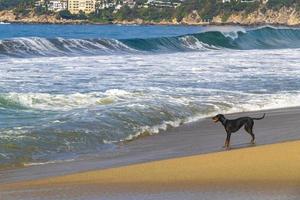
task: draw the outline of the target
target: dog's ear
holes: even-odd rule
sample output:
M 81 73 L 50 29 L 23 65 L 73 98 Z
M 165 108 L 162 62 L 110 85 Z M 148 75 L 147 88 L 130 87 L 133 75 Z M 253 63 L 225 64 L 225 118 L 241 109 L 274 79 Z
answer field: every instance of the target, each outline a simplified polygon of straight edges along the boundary
M 224 116 L 223 114 L 218 114 L 214 117 L 221 118 L 225 117 Z

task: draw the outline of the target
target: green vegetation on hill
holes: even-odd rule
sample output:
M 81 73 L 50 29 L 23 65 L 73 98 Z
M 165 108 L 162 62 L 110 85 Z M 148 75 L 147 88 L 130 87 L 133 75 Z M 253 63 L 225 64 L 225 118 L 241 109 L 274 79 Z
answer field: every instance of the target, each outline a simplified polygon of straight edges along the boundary
M 151 6 L 147 8 L 136 6 L 132 9 L 127 6 L 122 7 L 118 12 L 110 15 L 108 18 L 107 15 L 100 15 L 98 14 L 96 18 L 99 19 L 99 18 L 103 21 L 109 21 L 114 19 L 121 20 L 132 20 L 138 18 L 147 21 L 158 21 L 165 20 L 169 21 L 173 19 L 180 21 L 194 11 L 196 11 L 203 20 L 210 20 L 215 16 L 219 15 L 223 16 L 223 22 L 233 13 L 242 12 L 246 15 L 257 10 L 261 9 L 262 12 L 267 9 L 277 10 L 283 7 L 300 7 L 300 0 L 270 0 L 266 5 L 262 5 L 259 1 L 246 3 L 238 1 L 234 1 L 223 3 L 219 0 L 187 0 L 178 7 L 176 8 L 170 8 L 166 7 L 164 8 Z
M 299 4 L 299 1 L 297 0 L 269 0 L 267 3 L 268 8 L 275 9 L 279 9 L 284 6 L 288 7 L 292 6 L 298 2 Z
M 141 19 L 145 21 L 151 21 L 158 22 L 164 20 L 169 21 L 174 20 L 180 21 L 192 13 L 196 13 L 204 20 L 209 20 L 218 15 L 223 16 L 221 20 L 226 21 L 229 16 L 234 13 L 241 12 L 246 15 L 257 10 L 259 10 L 264 13 L 267 9 L 278 10 L 283 7 L 295 7 L 300 10 L 300 0 L 269 0 L 267 4 L 263 5 L 259 2 L 260 1 L 244 3 L 238 0 L 224 3 L 220 0 L 187 0 L 177 7 L 167 7 L 151 5 L 144 7 L 147 0 L 137 0 L 135 7 L 131 8 L 129 6 L 125 5 L 118 10 L 113 7 L 99 10 L 97 12 L 87 15 L 82 12 L 76 15 L 72 14 L 68 11 L 62 11 L 57 14 L 58 18 L 78 20 L 89 20 L 95 22 L 110 22 L 116 20 L 128 20 Z M 36 0 L 0 0 L 0 10 L 13 9 L 16 15 L 25 15 L 31 11 L 35 11 L 35 13 L 39 15 L 44 14 L 50 14 L 46 7 L 34 7 Z M 160 0 L 169 2 L 172 5 L 179 0 Z
M 85 20 L 89 18 L 85 15 L 85 13 L 81 11 L 80 10 L 79 14 L 72 14 L 67 10 L 62 10 L 64 11 L 60 11 L 58 14 L 58 17 L 61 18 L 71 20 L 69 19 L 76 20 Z
M 13 9 L 20 7 L 27 8 L 33 8 L 34 6 L 34 4 L 36 0 L 0 0 L 0 10 Z
M 158 8 L 154 7 L 144 8 L 138 8 L 136 7 L 132 9 L 127 6 L 125 6 L 123 7 L 112 17 L 118 20 L 131 20 L 139 18 L 147 21 L 157 21 L 155 22 L 162 20 L 170 20 L 172 19 L 175 12 L 175 9 L 173 8 Z
M 185 17 L 186 17 L 194 11 L 196 11 L 203 20 L 210 20 L 215 16 L 219 15 L 223 16 L 223 22 L 233 13 L 242 12 L 246 15 L 252 12 L 259 10 L 263 12 L 267 9 L 277 10 L 283 7 L 296 7 L 300 8 L 300 0 L 270 0 L 266 5 L 262 5 L 259 1 L 246 3 L 238 1 L 234 1 L 223 3 L 219 0 L 187 0 L 180 5 L 180 6 L 176 8 L 168 7 L 158 7 L 150 6 L 146 8 L 137 5 L 133 8 L 129 8 L 128 6 L 123 6 L 118 12 L 114 13 L 108 9 L 99 11 L 99 13 L 90 15 L 90 20 L 95 20 L 107 22 L 114 20 L 126 20 L 141 19 L 147 21 L 153 21 L 155 22 L 163 20 L 169 21 L 173 19 L 180 21 Z
M 34 8 L 35 0 L 0 0 L 0 10 L 4 10 L 13 9 L 15 15 L 18 16 L 26 15 Z
M 300 1 L 298 0 L 269 0 L 267 4 L 267 8 L 275 10 L 278 10 L 283 7 L 292 7 L 294 6 L 298 9 L 296 10 L 300 10 L 299 7 L 300 9 Z

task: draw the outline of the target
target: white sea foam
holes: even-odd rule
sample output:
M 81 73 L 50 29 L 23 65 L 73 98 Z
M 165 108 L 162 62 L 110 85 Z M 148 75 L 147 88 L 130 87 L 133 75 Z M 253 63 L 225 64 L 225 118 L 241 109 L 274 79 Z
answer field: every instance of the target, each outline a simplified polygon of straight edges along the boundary
M 236 26 L 209 26 L 204 28 L 201 32 L 209 32 L 216 31 L 221 32 L 224 36 L 229 37 L 233 39 L 239 38 L 238 37 L 238 32 L 246 33 L 246 29 L 244 27 Z
M 216 46 L 206 44 L 200 41 L 196 38 L 193 36 L 183 36 L 185 37 L 181 37 L 180 40 L 181 41 L 183 46 L 189 49 L 196 50 L 210 50 L 215 49 L 213 50 L 221 49 L 217 47 L 214 47 Z
M 58 40 L 63 46 L 63 47 L 67 49 L 71 52 L 73 52 L 77 50 L 86 51 L 92 51 L 96 49 L 97 50 L 101 49 L 102 50 L 108 52 L 111 50 L 105 46 L 98 43 L 87 40 L 79 39 L 68 39 L 58 38 Z
M 8 54 L 9 53 L 16 54 L 16 53 L 27 54 L 32 53 L 30 52 L 34 51 L 38 54 L 43 55 L 45 55 L 45 52 L 49 52 L 49 50 L 53 52 L 60 53 L 63 55 L 63 52 L 53 45 L 49 40 L 43 38 L 39 38 L 33 37 L 31 38 L 16 38 L 12 41 L 14 41 L 14 43 L 8 41 L 5 43 L 8 43 L 4 45 L 4 49 L 6 49 Z M 2 44 L 4 44 L 3 41 Z M 19 47 L 21 46 L 22 48 Z
M 128 135 L 126 138 L 118 140 L 113 140 L 107 141 L 109 140 L 103 140 L 103 143 L 106 144 L 110 144 L 122 142 L 129 141 L 136 139 L 141 136 L 145 134 L 149 136 L 149 135 L 153 135 L 157 134 L 161 131 L 166 131 L 168 127 L 178 127 L 181 123 L 182 125 L 182 120 L 178 119 L 179 120 L 171 121 L 166 121 L 159 125 L 151 126 L 144 126 L 139 128 L 140 130 L 133 134 Z
M 121 98 L 125 98 L 133 96 L 135 94 L 122 90 L 116 89 L 112 89 L 104 92 L 81 93 L 65 94 L 59 94 L 37 93 L 18 93 L 12 92 L 8 93 L 0 94 L 1 97 L 12 103 L 17 104 L 26 108 L 29 108 L 45 110 L 68 110 L 76 108 L 83 108 L 91 106 L 104 105 L 110 104 L 116 102 Z
M 24 163 L 25 168 L 26 167 L 33 166 L 43 165 L 50 164 L 62 163 L 75 161 L 74 160 L 76 159 L 67 159 L 63 160 L 56 160 L 41 162 L 36 162 Z
M 117 40 L 112 39 L 108 40 L 86 39 L 65 39 L 60 37 L 51 39 L 36 37 L 22 37 L 18 38 L 13 38 L 2 40 L 0 40 L 1 49 L 0 56 L 11 57 L 44 57 L 73 56 L 88 55 L 109 54 L 119 52 L 136 52 L 138 51 L 127 46 L 121 42 Z
M 105 92 L 104 94 L 108 96 L 120 96 L 122 97 L 131 95 L 133 93 L 128 92 L 124 90 L 116 89 L 112 89 L 105 91 Z

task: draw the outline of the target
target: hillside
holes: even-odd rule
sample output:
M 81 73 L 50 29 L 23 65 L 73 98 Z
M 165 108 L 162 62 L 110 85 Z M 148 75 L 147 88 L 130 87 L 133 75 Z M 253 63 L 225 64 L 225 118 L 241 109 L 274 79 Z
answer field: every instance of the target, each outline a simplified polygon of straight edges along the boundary
M 266 4 L 258 1 L 248 2 L 233 1 L 224 3 L 217 0 L 186 0 L 176 6 L 165 6 L 154 4 L 146 7 L 144 1 L 136 1 L 134 5 L 130 7 L 125 3 L 121 8 L 117 9 L 113 6 L 108 8 L 98 9 L 94 12 L 89 14 L 82 12 L 78 14 L 72 14 L 66 10 L 58 12 L 50 11 L 42 7 L 36 7 L 34 0 L 0 0 L 0 21 L 23 23 L 110 23 L 131 24 L 129 23 L 142 24 L 189 24 L 193 25 L 212 24 L 240 24 L 244 25 L 267 24 L 300 25 L 300 2 L 297 0 L 269 0 Z

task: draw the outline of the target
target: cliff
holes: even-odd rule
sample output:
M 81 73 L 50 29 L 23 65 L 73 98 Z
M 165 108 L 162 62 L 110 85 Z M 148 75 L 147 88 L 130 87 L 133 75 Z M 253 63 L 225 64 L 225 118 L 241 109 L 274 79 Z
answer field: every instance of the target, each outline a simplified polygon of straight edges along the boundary
M 300 12 L 297 12 L 296 9 L 283 7 L 279 11 L 267 10 L 263 13 L 260 11 L 256 11 L 252 13 L 248 14 L 242 13 L 244 12 L 238 13 L 237 13 L 230 15 L 225 21 L 223 15 L 219 15 L 213 18 L 212 22 L 217 24 L 224 23 L 238 24 L 245 25 L 266 24 L 277 24 L 293 26 L 300 25 Z
M 245 12 L 233 13 L 229 15 L 221 14 L 214 17 L 209 23 L 201 18 L 197 12 L 198 11 L 194 11 L 186 17 L 182 19 L 181 23 L 194 25 L 215 24 L 229 24 L 252 25 L 265 24 L 282 25 L 295 26 L 300 25 L 300 13 L 294 8 L 288 8 L 284 7 L 277 11 L 271 10 L 266 10 L 264 13 L 260 10 L 247 14 Z
M 11 10 L 3 10 L 5 11 L 0 11 L 0 20 L 1 22 L 20 23 L 47 23 L 54 24 L 77 23 L 83 23 L 87 21 L 79 20 L 73 20 L 57 19 L 56 15 L 38 15 L 33 12 L 31 12 L 28 14 L 24 16 L 20 15 L 19 16 L 15 15 L 13 11 Z

